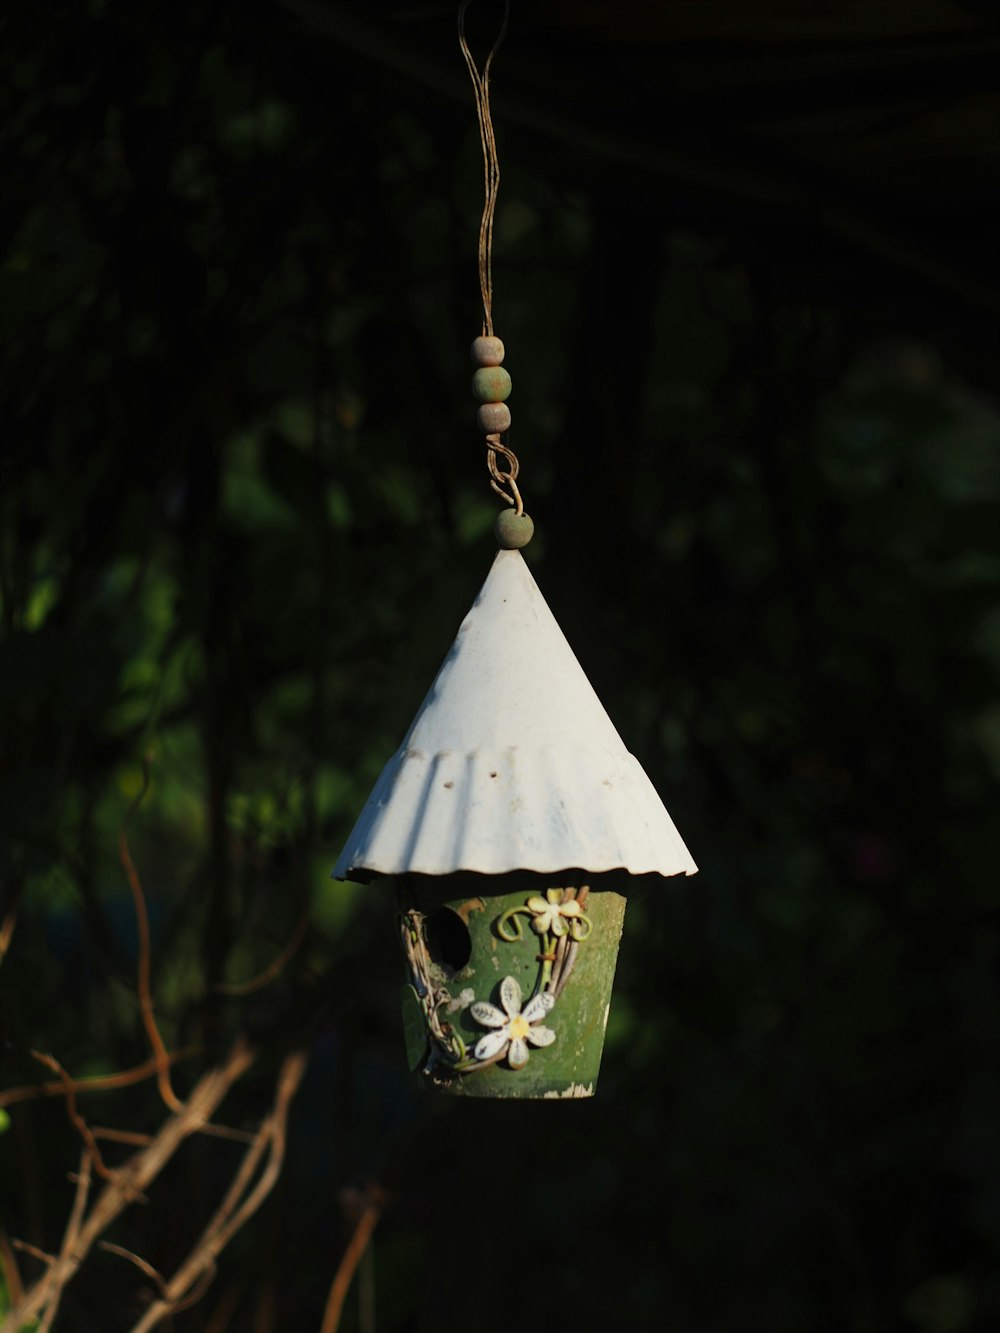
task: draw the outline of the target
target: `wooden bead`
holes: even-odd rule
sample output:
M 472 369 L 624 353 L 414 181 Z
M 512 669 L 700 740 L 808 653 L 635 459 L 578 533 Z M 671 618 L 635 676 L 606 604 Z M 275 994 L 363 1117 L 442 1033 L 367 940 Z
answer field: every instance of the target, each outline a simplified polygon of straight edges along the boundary
M 492 366 L 479 368 L 473 376 L 472 387 L 474 395 L 483 404 L 504 402 L 510 394 L 512 386 L 510 377 L 506 370 L 498 366 Z
M 493 367 L 501 365 L 504 359 L 505 350 L 502 340 L 497 337 L 484 335 L 476 338 L 472 344 L 471 351 L 472 359 L 479 367 Z
M 509 408 L 502 402 L 489 402 L 481 405 L 478 410 L 476 419 L 478 428 L 485 434 L 499 434 L 509 429 L 511 422 L 511 416 Z
M 527 545 L 533 537 L 534 529 L 533 522 L 527 513 L 518 515 L 515 510 L 509 508 L 499 512 L 494 525 L 494 533 L 500 548 L 509 550 L 520 549 Z

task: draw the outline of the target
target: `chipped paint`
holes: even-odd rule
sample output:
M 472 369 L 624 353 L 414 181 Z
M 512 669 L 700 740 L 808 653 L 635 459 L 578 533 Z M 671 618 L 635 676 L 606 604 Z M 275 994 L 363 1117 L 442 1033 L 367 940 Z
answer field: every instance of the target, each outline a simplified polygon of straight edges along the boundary
M 469 927 L 469 917 L 472 912 L 483 912 L 486 908 L 486 901 L 481 897 L 475 897 L 464 902 L 454 909 L 465 925 Z
M 595 1089 L 595 1083 L 586 1085 L 573 1083 L 562 1091 L 552 1090 L 544 1093 L 543 1099 L 573 1099 L 593 1096 Z

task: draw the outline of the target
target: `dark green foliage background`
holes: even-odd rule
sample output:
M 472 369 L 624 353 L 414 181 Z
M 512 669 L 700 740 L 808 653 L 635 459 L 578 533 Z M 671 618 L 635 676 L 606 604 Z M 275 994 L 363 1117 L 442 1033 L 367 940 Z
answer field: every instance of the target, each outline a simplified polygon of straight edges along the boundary
M 808 252 L 739 220 L 698 221 L 670 182 L 609 181 L 581 153 L 565 168 L 537 135 L 500 126 L 505 174 L 496 234 L 497 320 L 514 382 L 512 438 L 539 535 L 528 554 L 538 581 L 615 722 L 663 795 L 702 872 L 631 899 L 599 1097 L 587 1105 L 479 1105 L 420 1100 L 407 1083 L 396 1003 L 400 970 L 387 895 L 328 882 L 329 867 L 381 765 L 395 747 L 490 564 L 493 513 L 467 389 L 467 344 L 478 329 L 474 249 L 482 176 L 472 112 L 318 36 L 275 4 L 90 3 L 23 8 L 5 27 L 5 260 L 0 281 L 5 419 L 0 457 L 3 894 L 23 893 L 19 927 L 0 974 L 0 1087 L 37 1078 L 31 1049 L 51 1050 L 75 1075 L 115 1070 L 146 1057 L 134 995 L 135 925 L 115 841 L 150 750 L 153 780 L 131 838 L 152 911 L 158 1007 L 171 1046 L 201 1049 L 177 1074 L 181 1088 L 241 1030 L 265 1048 L 259 1070 L 224 1108 L 227 1122 L 252 1126 L 267 1108 L 275 1059 L 296 1041 L 312 1050 L 282 1185 L 224 1258 L 212 1293 L 174 1327 L 201 1330 L 231 1287 L 241 1294 L 235 1328 L 314 1329 L 349 1229 L 340 1191 L 376 1178 L 393 1196 L 373 1251 L 380 1329 L 537 1328 L 547 1321 L 705 1332 L 976 1333 L 1000 1322 L 1000 1183 L 995 810 L 1000 762 L 1000 420 L 980 381 L 968 317 L 849 252 Z M 57 1246 L 79 1149 L 59 1103 L 15 1107 L 0 1144 L 0 1214 L 10 1234 Z M 238 1146 L 194 1142 L 112 1236 L 168 1274 L 184 1256 L 236 1165 Z M 127 1330 L 143 1305 L 141 1274 L 100 1253 L 68 1291 L 60 1328 Z M 264 968 L 310 909 L 307 942 L 277 983 L 241 1001 L 215 989 Z M 86 1103 L 95 1121 L 148 1130 L 161 1112 L 144 1086 Z

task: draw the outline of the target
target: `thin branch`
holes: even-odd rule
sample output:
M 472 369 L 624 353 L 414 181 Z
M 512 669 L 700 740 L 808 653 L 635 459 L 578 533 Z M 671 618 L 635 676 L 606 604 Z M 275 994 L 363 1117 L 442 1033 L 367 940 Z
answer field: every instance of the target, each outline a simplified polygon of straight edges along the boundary
M 131 1146 L 146 1147 L 154 1140 L 152 1134 L 122 1130 L 111 1127 L 92 1127 L 91 1131 L 94 1139 L 121 1143 Z
M 0 967 L 9 949 L 16 926 L 20 899 L 23 887 L 23 881 L 16 883 L 11 891 L 6 912 L 0 924 Z
M 92 1131 L 77 1108 L 74 1084 L 67 1072 L 54 1056 L 42 1052 L 32 1051 L 31 1056 L 57 1074 L 62 1082 L 66 1097 L 66 1108 L 68 1116 L 83 1140 L 87 1152 L 98 1174 L 106 1180 L 111 1180 L 111 1173 L 104 1160 Z
M 368 1245 L 385 1206 L 385 1197 L 378 1187 L 370 1187 L 366 1193 L 363 1206 L 353 1234 L 332 1282 L 321 1326 L 320 1333 L 335 1333 L 339 1326 L 345 1299 L 355 1272 Z
M 255 1052 L 241 1040 L 233 1048 L 223 1064 L 208 1071 L 201 1078 L 180 1110 L 168 1117 L 149 1146 L 136 1154 L 121 1168 L 114 1171 L 90 1210 L 70 1251 L 51 1261 L 48 1270 L 12 1309 L 0 1327 L 0 1333 L 13 1333 L 42 1313 L 72 1279 L 92 1248 L 107 1229 L 165 1168 L 183 1142 L 201 1129 L 208 1121 L 234 1083 L 240 1079 L 255 1060 Z
M 6 1231 L 0 1223 L 0 1266 L 4 1275 L 10 1300 L 14 1305 L 23 1298 L 23 1287 L 15 1254 Z
M 233 1283 L 226 1289 L 205 1325 L 204 1333 L 226 1333 L 229 1327 L 243 1293 L 242 1287 L 238 1283 Z
M 165 1288 L 162 1299 L 153 1304 L 133 1328 L 131 1333 L 148 1333 L 167 1317 L 199 1299 L 214 1276 L 216 1258 L 260 1206 L 273 1188 L 280 1174 L 284 1158 L 288 1111 L 305 1071 L 307 1056 L 301 1052 L 295 1052 L 285 1058 L 278 1077 L 273 1110 L 261 1125 L 223 1200 L 190 1253 Z M 265 1153 L 269 1153 L 267 1164 L 252 1190 L 247 1191 Z
M 160 1064 L 154 1056 L 150 1059 L 130 1069 L 115 1074 L 70 1080 L 75 1093 L 114 1090 L 136 1084 L 158 1073 Z M 20 1086 L 0 1091 L 0 1109 L 40 1097 L 64 1095 L 67 1089 L 64 1079 L 51 1082 Z M 193 1048 L 167 1056 L 170 1063 L 189 1058 L 197 1053 Z
M 254 1310 L 253 1333 L 274 1333 L 276 1324 L 277 1306 L 277 1296 L 276 1283 L 273 1274 L 269 1274 L 263 1281 L 258 1289 L 258 1297 Z
M 234 1142 L 248 1144 L 254 1142 L 255 1134 L 251 1131 L 238 1129 L 224 1125 L 206 1124 L 201 1128 L 200 1133 L 209 1137 L 214 1137 Z
M 76 1188 L 73 1206 L 66 1227 L 60 1253 L 60 1258 L 69 1253 L 77 1239 L 85 1212 L 92 1180 L 92 1158 L 89 1148 L 85 1146 L 81 1156 L 80 1170 L 76 1178 Z M 38 1326 L 38 1333 L 50 1333 L 59 1308 L 63 1288 L 58 1287 Z
M 99 1241 L 99 1248 L 123 1258 L 130 1262 L 146 1276 L 152 1280 L 161 1292 L 165 1289 L 165 1282 L 160 1273 L 150 1264 L 132 1251 L 113 1243 L 105 1241 Z
M 56 1256 L 30 1243 L 15 1237 L 11 1242 L 14 1249 L 32 1256 L 50 1267 L 56 1263 Z
M 306 933 L 309 921 L 309 910 L 308 906 L 303 912 L 290 938 L 284 947 L 266 968 L 254 978 L 242 983 L 217 983 L 216 990 L 220 993 L 232 996 L 245 996 L 262 988 L 278 977 L 300 948 Z
M 151 952 L 149 922 L 145 896 L 139 875 L 129 850 L 127 834 L 130 821 L 144 798 L 148 788 L 152 756 L 148 752 L 143 759 L 142 784 L 138 793 L 125 815 L 119 835 L 119 859 L 129 884 L 135 909 L 138 937 L 138 962 L 137 991 L 144 1024 L 156 1064 L 157 1080 L 161 1097 L 170 1110 L 177 1112 L 182 1104 L 173 1090 L 169 1072 L 170 1058 L 156 1023 L 151 988 Z
M 62 1253 L 68 1253 L 76 1243 L 85 1212 L 92 1180 L 92 1159 L 86 1148 L 81 1156 L 80 1168 L 76 1178 L 76 1188 L 73 1205 L 64 1235 Z

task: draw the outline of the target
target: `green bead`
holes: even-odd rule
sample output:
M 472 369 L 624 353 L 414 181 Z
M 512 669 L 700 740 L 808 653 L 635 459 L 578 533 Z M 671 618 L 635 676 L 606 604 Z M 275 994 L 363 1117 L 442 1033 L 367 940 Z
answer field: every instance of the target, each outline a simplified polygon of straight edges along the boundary
M 521 549 L 529 543 L 534 533 L 533 520 L 525 513 L 518 515 L 515 510 L 507 508 L 499 513 L 494 523 L 494 533 L 500 547 L 509 550 Z
M 512 388 L 511 379 L 507 371 L 498 365 L 488 367 L 480 367 L 474 374 L 472 381 L 473 394 L 483 403 L 503 402 L 509 397 Z

